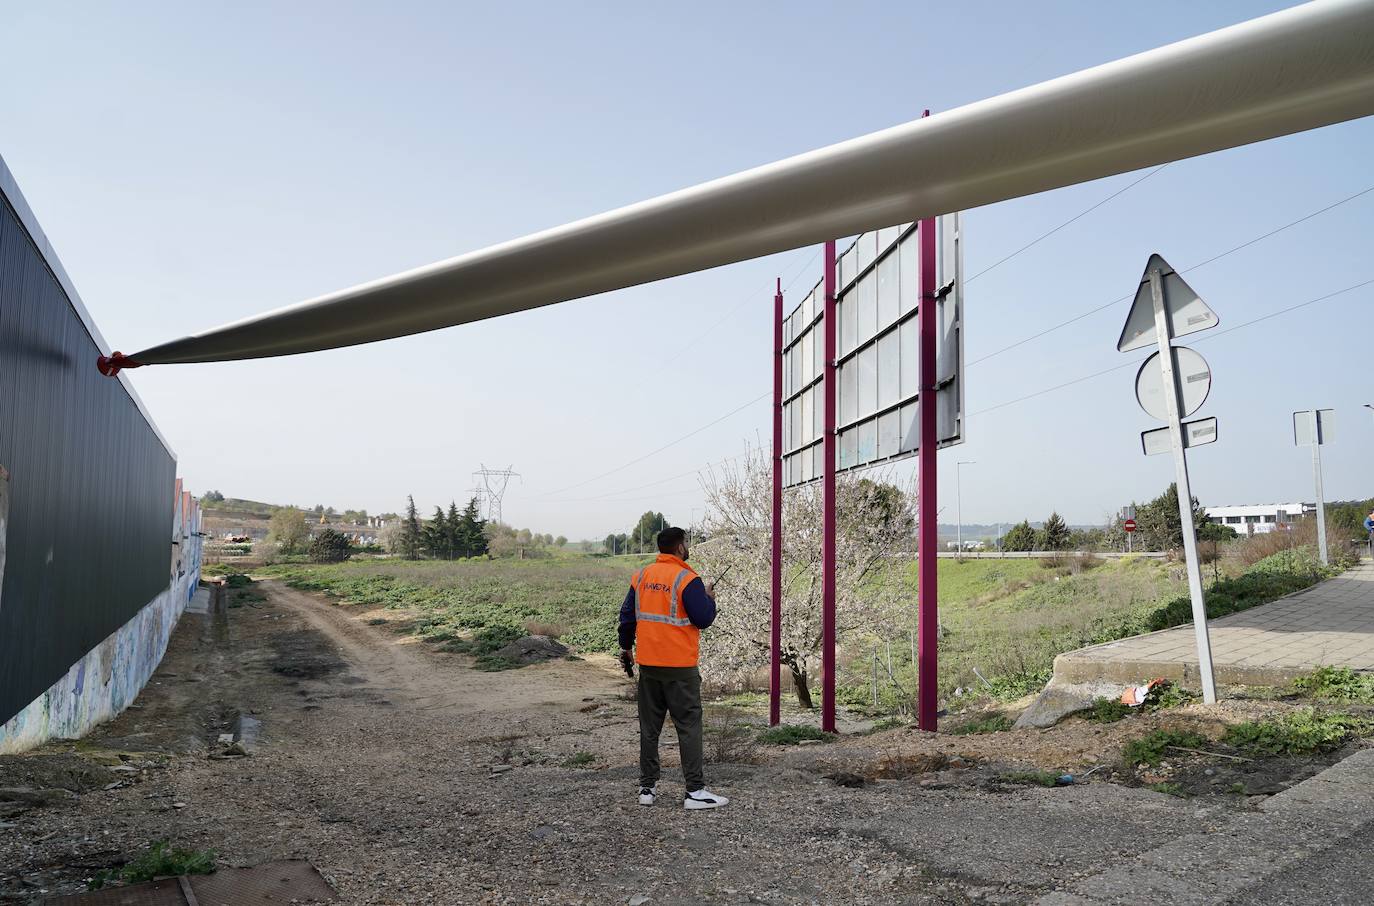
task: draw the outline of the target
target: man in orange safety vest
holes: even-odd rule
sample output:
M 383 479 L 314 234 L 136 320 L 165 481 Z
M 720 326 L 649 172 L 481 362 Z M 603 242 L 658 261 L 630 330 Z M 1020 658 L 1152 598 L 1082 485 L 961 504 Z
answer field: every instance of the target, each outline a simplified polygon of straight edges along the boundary
M 689 810 L 720 808 L 730 800 L 704 788 L 702 741 L 702 708 L 698 665 L 700 631 L 710 626 L 716 615 L 713 583 L 705 583 L 687 563 L 689 552 L 685 531 L 672 526 L 657 534 L 658 555 L 655 561 L 635 574 L 620 612 L 619 636 L 622 663 L 630 673 L 634 662 L 639 665 L 638 704 L 640 731 L 640 775 L 639 804 L 647 806 L 654 804 L 660 772 L 658 745 L 665 716 L 671 715 L 677 734 L 685 786 L 684 807 Z

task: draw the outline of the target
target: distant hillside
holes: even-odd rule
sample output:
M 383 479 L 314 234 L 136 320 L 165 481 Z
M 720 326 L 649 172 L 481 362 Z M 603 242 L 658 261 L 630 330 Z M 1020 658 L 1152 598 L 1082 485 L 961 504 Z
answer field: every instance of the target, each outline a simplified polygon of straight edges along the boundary
M 236 498 L 226 498 L 222 500 L 207 500 L 202 498 L 200 502 L 203 510 L 215 510 L 229 513 L 248 514 L 269 517 L 278 505 Z

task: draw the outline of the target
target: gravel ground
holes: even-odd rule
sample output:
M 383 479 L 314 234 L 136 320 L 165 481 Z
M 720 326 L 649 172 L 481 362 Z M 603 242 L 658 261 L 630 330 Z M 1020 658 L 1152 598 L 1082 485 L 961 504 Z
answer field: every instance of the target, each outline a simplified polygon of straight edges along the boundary
M 1076 726 L 982 737 L 948 737 L 898 730 L 835 744 L 761 753 L 761 763 L 708 767 L 709 785 L 735 799 L 726 810 L 684 813 L 670 731 L 665 732 L 665 794 L 653 809 L 635 804 L 637 729 L 627 684 L 608 659 L 561 661 L 496 674 L 470 670 L 466 660 L 367 623 L 377 616 L 264 582 L 268 601 L 215 617 L 185 616 L 162 667 L 135 707 L 87 739 L 0 760 L 0 786 L 65 787 L 79 793 L 0 818 L 0 902 L 35 902 L 45 893 L 76 892 L 93 873 L 124 862 L 157 838 L 215 851 L 223 865 L 250 865 L 281 858 L 309 858 L 347 903 L 368 904 L 812 904 L 1026 903 L 1110 867 L 1120 854 L 1145 851 L 1176 836 L 1180 827 L 1220 827 L 1242 806 L 1208 799 L 1185 800 L 1101 781 L 1052 790 L 999 781 L 1008 764 L 1077 771 L 1119 749 L 1121 728 Z M 246 757 L 226 757 L 218 738 L 244 716 L 262 723 Z M 861 787 L 841 787 L 822 775 L 854 770 L 871 778 Z

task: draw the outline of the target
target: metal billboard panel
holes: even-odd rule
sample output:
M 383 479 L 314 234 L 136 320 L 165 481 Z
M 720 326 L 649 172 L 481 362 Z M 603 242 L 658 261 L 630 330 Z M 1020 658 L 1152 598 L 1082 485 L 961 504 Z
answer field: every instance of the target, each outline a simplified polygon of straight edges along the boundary
M 919 397 L 917 312 L 920 304 L 918 227 L 905 224 L 861 234 L 837 259 L 837 471 L 864 468 L 914 455 L 918 447 L 917 406 Z M 823 332 L 824 289 L 822 280 L 797 304 L 784 323 L 784 406 L 783 479 L 788 487 L 820 478 L 823 470 Z M 937 280 L 937 427 L 940 448 L 963 441 L 963 298 L 961 225 L 958 213 L 937 218 L 936 256 Z

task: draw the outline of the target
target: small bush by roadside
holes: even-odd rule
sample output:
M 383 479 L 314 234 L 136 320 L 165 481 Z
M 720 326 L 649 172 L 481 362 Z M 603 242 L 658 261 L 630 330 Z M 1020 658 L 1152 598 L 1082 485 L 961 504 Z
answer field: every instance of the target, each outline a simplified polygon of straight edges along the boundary
M 1223 738 L 1225 743 L 1252 756 L 1308 755 L 1333 750 L 1353 738 L 1366 736 L 1374 731 L 1374 720 L 1345 713 L 1322 713 L 1313 708 L 1306 708 L 1273 718 L 1239 724 L 1229 728 Z
M 1126 743 L 1123 749 L 1123 754 L 1128 761 L 1134 764 L 1159 765 L 1169 748 L 1194 749 L 1201 749 L 1209 744 L 1207 738 L 1196 732 L 1171 729 L 1159 729 Z
M 758 742 L 755 729 L 746 722 L 743 714 L 737 707 L 707 707 L 704 717 L 703 737 L 705 761 L 711 764 L 750 764 L 759 761 Z
M 1318 667 L 1309 675 L 1297 678 L 1293 683 L 1295 691 L 1299 694 L 1323 700 L 1368 703 L 1374 703 L 1374 674 L 1356 672 L 1348 667 Z

